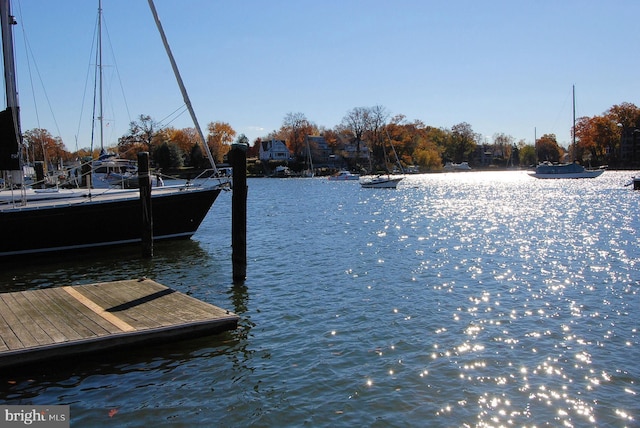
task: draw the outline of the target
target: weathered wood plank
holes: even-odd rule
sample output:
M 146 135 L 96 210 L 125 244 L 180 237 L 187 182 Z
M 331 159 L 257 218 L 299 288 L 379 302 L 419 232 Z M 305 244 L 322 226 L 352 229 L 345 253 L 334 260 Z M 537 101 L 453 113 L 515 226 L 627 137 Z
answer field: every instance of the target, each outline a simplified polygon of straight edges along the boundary
M 168 288 L 151 280 L 146 279 L 53 288 L 0 294 L 0 367 L 15 365 L 111 349 L 115 347 L 130 346 L 156 341 L 174 340 L 189 336 L 213 333 L 236 328 L 238 320 L 237 315 Z
M 4 350 L 16 349 L 22 346 L 21 342 L 19 340 L 15 335 L 9 324 L 6 320 L 2 314 L 7 312 L 8 310 L 3 300 L 0 298 L 0 336 L 2 340 Z
M 31 333 L 40 345 L 45 345 L 55 341 L 54 337 L 58 336 L 59 333 L 55 331 L 47 317 L 42 315 L 38 307 L 34 306 L 28 297 L 28 292 L 15 292 L 13 296 L 21 314 L 20 317 L 24 323 L 29 322 Z
M 7 294 L 0 295 L 0 299 L 4 302 L 6 308 L 3 314 L 9 325 L 13 333 L 19 341 L 19 345 L 11 349 L 18 349 L 26 347 L 37 346 L 38 342 L 37 341 L 30 332 L 28 325 L 25 325 L 20 317 L 20 311 L 16 308 L 15 299 L 12 292 Z
M 168 310 L 171 313 L 170 322 L 175 322 L 176 318 L 182 321 L 187 322 L 203 319 L 208 319 L 214 316 L 225 316 L 228 312 L 181 293 L 174 292 L 166 287 L 156 288 L 149 287 L 150 281 L 145 281 L 141 283 L 134 282 L 130 282 L 125 286 L 144 289 L 148 292 L 145 305 L 141 305 L 141 310 L 147 310 L 150 317 L 160 320 L 157 314 L 165 314 Z M 159 296 L 162 295 L 163 299 L 157 298 L 147 298 L 150 296 Z M 113 311 L 119 308 L 112 308 Z
M 60 306 L 62 311 L 62 315 L 65 321 L 84 337 L 97 336 L 102 336 L 121 331 L 116 327 L 100 317 L 95 316 L 87 307 L 81 304 L 74 299 L 70 299 L 70 296 L 60 288 L 50 288 L 51 295 Z
M 36 292 L 28 293 L 28 297 L 38 309 L 39 307 L 44 317 L 46 315 L 51 323 L 59 332 L 61 336 L 59 342 L 63 342 L 82 339 L 85 336 L 77 330 L 84 330 L 84 327 L 80 328 L 81 324 L 77 316 L 73 316 L 72 309 L 67 305 L 65 306 L 63 300 L 56 297 L 56 293 L 52 292 Z
M 113 313 L 109 308 L 124 304 L 134 299 L 143 297 L 142 294 L 131 296 L 125 291 L 126 287 L 127 281 L 119 281 L 114 283 L 104 283 L 84 285 L 76 287 L 77 291 L 93 301 L 109 313 Z M 140 311 L 121 311 L 116 316 L 125 322 L 139 329 L 150 328 L 157 327 L 157 323 L 152 319 L 147 318 L 144 313 Z

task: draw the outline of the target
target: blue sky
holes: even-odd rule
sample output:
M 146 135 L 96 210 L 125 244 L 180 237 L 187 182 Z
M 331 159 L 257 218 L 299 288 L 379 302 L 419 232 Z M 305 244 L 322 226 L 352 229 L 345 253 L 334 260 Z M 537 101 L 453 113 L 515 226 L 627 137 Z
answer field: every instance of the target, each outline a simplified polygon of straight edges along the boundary
M 302 112 L 315 124 L 333 129 L 353 107 L 384 106 L 392 116 L 403 113 L 409 121 L 420 120 L 428 125 L 446 128 L 465 121 L 490 142 L 494 133 L 504 133 L 532 144 L 534 136 L 553 132 L 564 146 L 570 141 L 572 84 L 576 86 L 577 117 L 599 115 L 615 104 L 629 102 L 640 106 L 640 2 L 633 0 L 445 1 L 411 0 L 238 1 L 198 0 L 156 0 L 155 4 L 202 127 L 213 121 L 225 121 L 252 141 L 280 127 L 287 112 Z M 98 0 L 13 0 L 13 13 L 21 24 L 15 31 L 23 130 L 41 127 L 62 138 L 68 150 L 90 146 L 91 88 L 95 61 L 91 55 L 98 8 Z M 184 106 L 146 0 L 103 0 L 106 145 L 113 145 L 141 113 L 177 128 L 193 126 L 187 113 L 174 116 Z M 23 33 L 27 37 L 30 54 L 27 62 Z

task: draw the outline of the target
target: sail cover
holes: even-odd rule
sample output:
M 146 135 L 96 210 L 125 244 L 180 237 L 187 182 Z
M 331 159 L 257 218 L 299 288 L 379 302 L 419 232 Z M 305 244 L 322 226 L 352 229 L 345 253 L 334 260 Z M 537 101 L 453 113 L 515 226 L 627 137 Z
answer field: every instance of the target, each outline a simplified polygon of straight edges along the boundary
M 19 152 L 18 141 L 17 137 L 18 133 L 15 126 L 14 113 L 13 108 L 10 108 L 0 111 L 0 170 L 20 170 L 20 165 L 18 153 Z

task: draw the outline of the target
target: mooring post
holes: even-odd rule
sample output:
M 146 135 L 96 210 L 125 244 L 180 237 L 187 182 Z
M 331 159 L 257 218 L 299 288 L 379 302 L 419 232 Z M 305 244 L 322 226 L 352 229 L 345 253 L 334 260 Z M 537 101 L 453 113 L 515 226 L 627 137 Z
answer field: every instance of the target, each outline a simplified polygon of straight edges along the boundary
M 91 162 L 86 162 L 81 165 L 81 187 L 89 189 L 93 188 L 92 187 L 92 167 Z
M 36 188 L 44 189 L 45 187 L 44 166 L 44 162 L 42 161 L 35 161 L 34 164 L 34 169 L 36 176 Z
M 242 137 L 237 143 L 233 143 L 228 156 L 229 161 L 232 167 L 232 185 L 233 189 L 232 198 L 232 254 L 233 276 L 233 281 L 243 281 L 246 277 L 246 267 L 247 263 L 246 248 L 246 223 L 247 219 L 246 208 L 247 199 L 246 162 L 246 152 L 248 148 L 248 140 Z
M 141 232 L 143 257 L 153 257 L 153 223 L 152 216 L 151 193 L 151 184 L 149 172 L 149 152 L 138 152 L 138 175 L 140 194 L 142 221 L 142 228 Z

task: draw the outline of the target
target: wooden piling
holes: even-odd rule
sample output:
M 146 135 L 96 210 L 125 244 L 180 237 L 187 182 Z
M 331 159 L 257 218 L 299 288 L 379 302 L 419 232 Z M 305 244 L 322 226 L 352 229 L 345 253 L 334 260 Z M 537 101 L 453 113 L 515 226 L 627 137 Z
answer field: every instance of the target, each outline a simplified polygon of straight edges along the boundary
M 34 164 L 34 169 L 36 176 L 36 187 L 42 189 L 46 188 L 45 187 L 44 166 L 44 161 L 35 161 Z
M 138 175 L 140 194 L 142 221 L 141 235 L 142 241 L 142 249 L 143 257 L 153 257 L 153 224 L 152 215 L 151 192 L 151 183 L 149 173 L 149 152 L 138 152 Z
M 243 281 L 246 277 L 247 256 L 246 255 L 246 223 L 247 219 L 246 210 L 247 197 L 246 164 L 246 152 L 249 145 L 243 142 L 233 144 L 228 156 L 228 158 L 233 170 L 233 180 L 232 185 L 233 189 L 232 200 L 232 254 L 233 276 L 233 281 Z
M 81 187 L 89 189 L 91 189 L 93 184 L 92 181 L 92 166 L 90 162 L 88 162 L 81 165 Z

